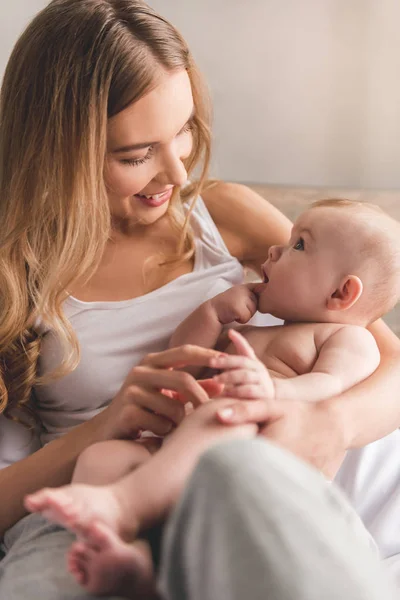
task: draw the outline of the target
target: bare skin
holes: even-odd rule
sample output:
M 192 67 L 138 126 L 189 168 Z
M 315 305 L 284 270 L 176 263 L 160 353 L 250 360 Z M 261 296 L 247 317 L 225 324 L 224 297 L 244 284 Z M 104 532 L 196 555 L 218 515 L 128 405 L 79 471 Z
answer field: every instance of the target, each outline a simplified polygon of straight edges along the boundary
M 172 96 L 165 87 L 166 98 L 185 98 L 185 105 L 175 105 L 171 115 L 171 103 L 166 103 L 158 92 L 151 99 L 152 104 L 135 104 L 131 111 L 116 116 L 109 132 L 108 171 L 108 184 L 113 221 L 113 234 L 100 268 L 89 283 L 75 286 L 71 293 L 82 301 L 121 300 L 141 296 L 192 270 L 194 261 L 188 260 L 175 271 L 155 269 L 156 279 L 144 280 L 142 276 L 146 258 L 158 254 L 160 238 L 167 249 L 175 247 L 173 230 L 164 212 L 157 209 L 144 213 L 134 198 L 137 193 L 156 194 L 185 182 L 183 161 L 189 150 L 180 134 L 193 107 L 187 89 L 177 91 L 178 78 L 171 82 Z M 78 455 L 93 442 L 134 435 L 141 429 L 149 429 L 160 434 L 170 427 L 169 419 L 171 404 L 166 402 L 161 412 L 152 410 L 159 402 L 159 397 L 156 380 L 164 378 L 161 369 L 169 367 L 150 363 L 147 369 L 131 374 L 110 406 L 97 418 L 82 427 L 81 432 L 73 432 L 23 461 L 1 472 L 0 485 L 5 492 L 1 516 L 1 530 L 5 530 L 25 514 L 22 504 L 22 496 L 45 485 L 61 485 L 69 481 Z M 307 447 L 302 431 L 292 431 L 288 445 L 294 452 L 316 464 L 329 462 L 337 449 L 367 442 L 392 430 L 393 424 L 399 417 L 397 394 L 399 383 L 399 342 L 381 322 L 372 328 L 382 354 L 381 366 L 367 384 L 341 396 L 325 408 L 326 418 L 322 421 L 329 424 L 329 428 L 319 429 Z M 288 238 L 290 223 L 281 213 L 249 189 L 236 184 L 219 184 L 203 194 L 204 200 L 231 253 L 243 264 L 260 273 L 260 266 L 271 245 L 282 243 Z M 159 151 L 145 164 L 131 170 L 122 161 L 129 158 L 142 159 L 147 150 L 123 155 L 113 152 L 117 146 L 141 142 L 145 139 L 161 140 Z M 202 395 L 191 380 L 175 377 L 170 387 L 181 393 L 183 389 L 197 397 Z M 381 406 L 379 424 L 376 418 L 376 394 L 391 399 L 383 415 Z M 310 452 L 319 434 L 318 457 Z M 286 436 L 276 432 L 276 439 L 286 443 Z M 188 82 L 182 73 L 179 83 L 187 87 Z M 134 131 L 138 139 L 126 139 Z M 306 423 L 311 423 L 311 414 L 307 414 Z M 139 129 L 145 125 L 153 129 Z M 360 423 L 360 414 L 366 423 Z
M 243 332 L 253 345 L 232 329 L 229 336 L 239 355 L 224 355 L 211 359 L 210 365 L 224 371 L 214 379 L 224 385 L 224 395 L 273 405 L 279 412 L 279 403 L 295 399 L 305 402 L 324 398 L 353 385 L 373 372 L 379 363 L 379 356 L 373 336 L 363 327 L 340 323 L 341 311 L 355 304 L 359 295 L 349 296 L 351 276 L 347 276 L 344 288 L 339 295 L 333 286 L 340 285 L 340 270 L 337 264 L 328 270 L 329 280 L 324 288 L 322 266 L 318 277 L 315 255 L 308 259 L 302 238 L 299 244 L 296 231 L 294 237 L 295 252 L 301 252 L 300 263 L 297 257 L 286 259 L 286 277 L 290 275 L 293 291 L 289 298 L 275 303 L 301 312 L 301 289 L 304 285 L 309 295 L 310 282 L 320 282 L 312 296 L 316 310 L 322 311 L 327 322 L 307 323 L 292 323 L 282 327 L 246 328 Z M 138 591 L 134 581 L 140 580 L 140 551 L 135 545 L 126 544 L 147 525 L 166 517 L 171 507 L 171 495 L 176 500 L 180 492 L 175 471 L 179 469 L 178 481 L 183 485 L 182 474 L 189 475 L 187 457 L 198 444 L 195 436 L 184 447 L 185 432 L 192 422 L 201 422 L 203 426 L 202 437 L 208 440 L 211 423 L 202 421 L 202 415 L 210 411 L 210 406 L 203 406 L 181 424 L 156 457 L 140 467 L 138 471 L 109 486 L 95 488 L 85 485 L 75 485 L 55 491 L 45 490 L 27 499 L 27 507 L 75 531 L 84 541 L 74 545 L 69 554 L 69 566 L 77 581 L 89 590 L 97 593 L 124 592 L 125 596 Z M 246 322 L 253 316 L 258 304 L 269 307 L 270 295 L 284 296 L 285 276 L 268 295 L 268 288 L 279 272 L 275 266 L 284 250 L 272 249 L 263 268 L 269 275 L 265 284 L 234 287 L 205 303 L 184 321 L 172 338 L 172 343 L 180 344 L 189 342 L 208 346 L 221 345 L 220 335 L 224 324 L 234 321 Z M 111 462 L 111 475 L 119 469 L 121 477 L 147 459 L 145 448 L 120 441 L 104 453 Z M 96 473 L 100 465 L 95 453 L 85 472 L 76 474 L 74 479 L 89 482 L 87 474 Z M 318 256 L 322 265 L 326 258 L 323 251 L 329 237 L 326 232 L 321 238 Z M 225 402 L 213 415 L 225 417 L 230 408 Z M 161 484 L 165 495 L 148 493 L 150 487 Z M 99 474 L 107 483 L 107 463 L 102 462 Z M 340 257 L 340 244 L 330 262 L 336 263 Z M 309 311 L 309 297 L 303 300 L 303 311 Z M 151 573 L 150 564 L 144 569 L 143 573 Z M 328 322 L 332 313 L 338 322 Z M 323 215 L 317 210 L 318 223 Z M 329 307 L 332 297 L 336 307 Z M 274 266 L 272 278 L 270 261 Z M 143 497 L 137 492 L 145 489 Z M 172 472 L 172 482 L 167 476 Z M 232 354 L 232 346 L 226 349 Z M 221 429 L 219 435 L 227 434 Z
M 234 287 L 206 302 L 183 322 L 173 336 L 171 344 L 190 343 L 221 347 L 223 325 L 236 321 L 245 323 L 253 316 L 258 305 L 270 310 L 271 298 L 280 309 L 287 303 L 287 311 L 296 311 L 304 322 L 266 328 L 247 328 L 242 332 L 252 341 L 252 346 L 233 329 L 228 333 L 239 355 L 223 355 L 210 361 L 210 365 L 224 371 L 214 379 L 224 386 L 223 394 L 246 400 L 259 400 L 264 404 L 297 400 L 306 401 L 328 398 L 362 380 L 375 370 L 379 363 L 379 355 L 373 336 L 363 327 L 340 322 L 341 311 L 355 305 L 360 294 L 357 284 L 352 295 L 352 276 L 348 275 L 339 293 L 335 286 L 342 285 L 339 264 L 342 244 L 331 244 L 336 250 L 333 257 L 325 250 L 330 237 L 326 231 L 319 241 L 318 253 L 307 255 L 308 248 L 296 230 L 288 247 L 290 254 L 285 260 L 284 277 L 269 291 L 282 269 L 279 261 L 285 249 L 272 248 L 262 270 L 269 275 L 264 284 Z M 151 587 L 151 568 L 140 549 L 123 541 L 133 539 L 144 526 L 166 516 L 171 507 L 165 494 L 159 505 L 155 495 L 140 497 L 140 478 L 148 489 L 172 470 L 172 481 L 164 478 L 163 489 L 178 498 L 179 490 L 174 493 L 174 472 L 178 466 L 181 473 L 187 473 L 187 453 L 193 450 L 184 447 L 181 431 L 189 427 L 185 421 L 155 458 L 124 479 L 126 483 L 118 482 L 100 489 L 83 485 L 73 485 L 58 491 L 45 490 L 27 499 L 27 507 L 71 529 L 84 539 L 70 550 L 69 565 L 78 582 L 89 590 L 98 593 L 138 593 L 135 582 L 144 580 L 140 575 L 140 556 L 142 560 L 142 572 L 149 574 L 146 580 Z M 111 476 L 118 470 L 121 477 L 147 459 L 145 448 L 120 441 L 104 452 L 111 466 Z M 109 479 L 107 464 L 97 462 L 95 453 L 84 470 L 85 456 L 79 461 L 75 480 L 98 484 Z M 313 313 L 327 322 L 307 323 L 311 300 L 315 304 Z M 290 280 L 293 290 L 286 299 L 285 280 Z M 199 413 L 209 411 L 207 406 L 196 411 L 191 420 L 199 419 Z M 319 211 L 314 211 L 318 226 L 324 215 Z M 91 473 L 98 473 L 101 481 L 90 481 Z M 354 313 L 353 319 L 357 323 L 363 313 Z M 209 422 L 202 436 L 207 439 L 210 426 Z M 322 268 L 329 258 L 331 269 Z M 175 457 L 169 454 L 171 447 L 176 449 Z M 316 246 L 319 237 L 314 232 L 313 239 Z M 225 402 L 222 415 L 230 408 Z M 302 305 L 299 299 L 306 287 Z M 189 443 L 198 446 L 195 437 Z M 332 314 L 336 321 L 328 322 Z M 315 291 L 309 289 L 314 282 Z M 290 251 L 293 244 L 294 256 Z
M 153 269 L 154 279 L 145 282 L 142 276 L 146 258 L 159 252 L 160 230 L 167 245 L 171 246 L 174 235 L 170 224 L 158 210 L 152 211 L 150 221 L 139 221 L 133 196 L 138 192 L 151 194 L 182 183 L 181 146 L 175 141 L 193 107 L 190 95 L 185 91 L 186 106 L 173 106 L 157 96 L 151 117 L 145 119 L 143 111 L 149 109 L 143 104 L 136 110 L 113 117 L 113 131 L 109 131 L 109 151 L 107 160 L 111 169 L 108 183 L 113 216 L 113 236 L 99 269 L 90 282 L 78 284 L 69 292 L 84 301 L 117 300 L 138 297 L 193 269 L 192 260 L 181 264 L 182 273 Z M 400 341 L 381 320 L 369 326 L 380 348 L 381 365 L 368 380 L 324 404 L 318 411 L 309 408 L 315 415 L 317 428 L 313 431 L 310 414 L 305 415 L 305 407 L 299 407 L 303 420 L 270 431 L 276 440 L 288 445 L 296 454 L 320 467 L 333 461 L 338 448 L 359 447 L 391 432 L 395 423 L 400 424 L 398 393 L 400 385 Z M 124 384 L 108 408 L 96 417 L 26 458 L 1 471 L 2 507 L 0 513 L 0 533 L 3 533 L 26 514 L 23 504 L 23 496 L 47 485 L 63 485 L 70 482 L 77 458 L 91 444 L 105 440 L 132 437 L 139 429 L 148 429 L 162 435 L 171 425 L 163 416 L 168 408 L 151 412 L 158 395 L 153 385 L 162 367 L 149 363 L 146 377 L 129 376 L 129 385 Z M 267 201 L 245 186 L 221 182 L 202 193 L 203 199 L 232 256 L 261 275 L 261 265 L 271 245 L 283 243 L 289 238 L 291 222 Z M 153 137 L 164 141 L 163 149 L 142 165 L 132 168 L 120 162 L 126 159 L 143 158 L 146 150 L 122 155 L 113 152 L 113 148 L 128 143 L 140 143 Z M 308 447 L 300 427 L 302 421 L 308 425 L 309 441 Z M 183 97 L 175 79 L 171 84 L 174 98 Z M 193 390 L 193 383 L 186 379 L 179 382 L 179 386 Z M 376 397 L 385 398 L 385 403 L 376 405 Z M 239 412 L 250 411 L 250 406 L 242 405 Z M 188 81 L 183 78 L 179 82 L 187 87 Z M 322 430 L 324 422 L 329 428 Z M 286 438 L 290 429 L 291 439 Z M 149 129 L 141 129 L 146 123 Z
M 145 574 L 151 571 L 140 546 L 126 544 L 136 538 L 141 531 L 165 519 L 177 500 L 200 455 L 218 441 L 231 438 L 250 438 L 256 435 L 259 427 L 249 423 L 232 427 L 220 424 L 216 418 L 217 412 L 232 404 L 230 399 L 220 399 L 205 404 L 187 417 L 153 457 L 127 476 L 110 485 L 96 486 L 77 484 L 56 489 L 45 489 L 26 498 L 25 505 L 28 510 L 41 513 L 48 519 L 61 525 L 77 534 L 79 542 L 70 549 L 68 563 L 71 571 L 81 585 L 93 593 L 116 593 L 117 589 L 109 590 L 110 581 L 115 581 L 119 587 L 125 581 L 127 587 L 123 589 L 123 595 L 132 597 L 132 579 L 148 580 Z M 131 568 L 129 578 L 127 572 L 129 563 Z
M 142 540 L 138 540 L 131 544 L 125 543 L 114 533 L 112 529 L 101 523 L 95 523 L 86 537 L 84 542 L 78 540 L 71 546 L 68 556 L 68 569 L 80 585 L 92 594 L 115 595 L 138 599 L 156 600 L 159 596 L 156 590 L 153 566 L 151 554 L 147 543 Z

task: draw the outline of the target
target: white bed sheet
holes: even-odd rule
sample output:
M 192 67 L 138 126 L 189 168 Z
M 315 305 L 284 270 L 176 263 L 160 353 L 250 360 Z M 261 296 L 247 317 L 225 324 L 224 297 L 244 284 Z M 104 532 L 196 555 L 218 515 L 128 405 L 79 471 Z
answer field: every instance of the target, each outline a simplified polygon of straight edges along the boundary
M 335 480 L 348 498 L 376 542 L 383 561 L 400 593 L 400 431 L 398 430 L 392 434 L 361 449 L 348 451 L 347 455 Z

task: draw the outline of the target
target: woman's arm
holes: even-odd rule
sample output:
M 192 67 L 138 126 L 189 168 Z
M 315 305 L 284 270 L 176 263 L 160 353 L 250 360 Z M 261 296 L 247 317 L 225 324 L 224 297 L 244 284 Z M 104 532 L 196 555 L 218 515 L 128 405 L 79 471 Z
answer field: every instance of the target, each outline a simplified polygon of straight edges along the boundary
M 343 428 L 344 440 L 347 448 L 363 446 L 390 433 L 400 426 L 400 341 L 383 321 L 379 320 L 369 327 L 370 331 L 374 336 L 381 354 L 381 361 L 377 370 L 367 379 L 339 396 L 325 401 L 327 410 L 333 414 L 334 420 Z
M 90 421 L 75 428 L 68 434 L 50 443 L 30 456 L 0 471 L 1 506 L 0 511 L 0 539 L 5 531 L 23 517 L 26 513 L 22 503 L 25 495 L 45 486 L 59 486 L 70 482 L 74 467 L 79 454 L 90 445 L 99 440 L 98 428 L 101 419 L 100 415 Z
M 0 488 L 1 492 L 0 515 L 0 539 L 6 530 L 26 514 L 22 504 L 24 496 L 43 487 L 63 485 L 70 482 L 76 461 L 80 453 L 93 443 L 110 439 L 134 439 L 140 430 L 148 430 L 161 437 L 169 433 L 174 426 L 179 424 L 185 415 L 183 403 L 178 399 L 160 393 L 160 389 L 165 388 L 176 392 L 195 406 L 208 401 L 213 388 L 210 384 L 201 386 L 190 374 L 170 369 L 179 365 L 192 365 L 209 366 L 211 359 L 219 355 L 219 351 L 188 345 L 148 355 L 131 370 L 121 388 L 108 407 L 89 421 L 76 427 L 71 431 L 28 457 L 0 471 Z

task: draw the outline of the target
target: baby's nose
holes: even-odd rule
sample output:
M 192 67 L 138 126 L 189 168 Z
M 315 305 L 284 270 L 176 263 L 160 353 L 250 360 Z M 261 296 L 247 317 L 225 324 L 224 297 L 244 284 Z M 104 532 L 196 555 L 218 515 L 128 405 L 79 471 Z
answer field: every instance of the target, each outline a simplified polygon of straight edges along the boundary
M 282 246 L 274 245 L 269 248 L 269 256 L 270 260 L 275 261 L 277 261 L 279 258 L 281 254 L 282 250 Z

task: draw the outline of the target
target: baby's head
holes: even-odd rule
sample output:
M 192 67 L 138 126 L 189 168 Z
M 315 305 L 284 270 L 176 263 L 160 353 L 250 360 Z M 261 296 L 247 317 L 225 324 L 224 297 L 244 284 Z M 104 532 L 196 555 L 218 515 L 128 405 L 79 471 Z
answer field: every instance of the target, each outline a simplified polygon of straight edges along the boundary
M 287 246 L 271 246 L 267 260 L 263 266 L 266 284 L 258 288 L 260 312 L 269 312 L 287 321 L 305 321 L 347 323 L 365 326 L 381 316 L 394 307 L 400 294 L 400 224 L 374 205 L 346 200 L 324 200 L 314 204 L 298 218 L 293 227 L 291 238 Z

